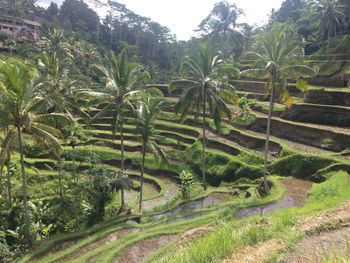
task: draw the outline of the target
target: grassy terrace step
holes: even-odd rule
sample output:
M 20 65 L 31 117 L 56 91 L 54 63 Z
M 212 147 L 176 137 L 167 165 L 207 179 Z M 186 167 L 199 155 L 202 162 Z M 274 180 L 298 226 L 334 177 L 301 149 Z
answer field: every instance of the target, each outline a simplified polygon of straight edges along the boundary
M 193 144 L 196 140 L 196 138 L 182 134 L 174 132 L 168 131 L 159 131 L 158 133 L 159 135 L 164 137 L 169 140 L 170 139 L 178 141 L 185 144 Z M 110 131 L 96 130 L 89 130 L 89 132 L 93 134 L 94 137 L 110 140 L 113 140 L 113 135 L 112 135 Z M 134 141 L 138 141 L 140 138 L 140 136 L 136 134 L 130 133 L 125 133 L 123 134 L 124 140 Z M 121 133 L 117 132 L 115 137 L 114 138 L 116 140 L 120 140 L 120 134 Z
M 167 122 L 161 121 L 157 121 L 155 127 L 158 131 L 159 130 L 174 132 L 187 135 L 188 136 L 195 137 L 195 138 L 199 136 L 199 129 L 195 129 L 191 127 L 184 125 L 179 124 L 175 125 L 174 124 L 170 124 Z M 96 124 L 92 124 L 91 127 L 96 130 L 100 130 L 109 131 L 110 129 L 110 125 Z M 127 133 L 136 133 L 136 126 L 126 125 L 124 127 L 124 131 Z
M 307 91 L 304 96 L 304 100 L 306 103 L 317 104 L 331 105 L 346 106 L 350 106 L 350 89 L 348 88 L 312 88 Z
M 104 139 L 97 137 L 95 138 L 97 139 L 91 139 L 86 142 L 78 144 L 80 145 L 78 146 L 90 145 L 103 146 L 118 150 L 122 149 L 121 148 L 121 145 L 119 141 L 115 141 L 108 139 Z M 177 150 L 182 151 L 186 149 L 187 145 L 183 144 L 185 143 L 177 142 L 176 140 L 164 138 L 160 138 L 156 140 L 159 144 L 166 148 L 170 151 L 173 150 Z M 141 142 L 136 141 L 124 141 L 124 150 L 128 152 L 141 152 L 142 148 L 142 146 Z
M 236 80 L 232 82 L 232 83 L 237 90 L 239 91 L 257 93 L 265 93 L 266 86 L 266 82 L 261 81 L 241 80 Z M 288 89 L 291 94 L 296 95 L 300 94 L 300 91 L 297 89 L 295 84 L 291 83 L 288 84 Z
M 342 127 L 350 127 L 350 107 L 339 106 L 329 105 L 311 104 L 307 103 L 294 103 L 290 109 L 286 109 L 281 117 L 288 120 L 292 121 L 319 124 L 335 126 Z
M 157 126 L 160 130 L 160 134 L 166 137 L 170 132 L 171 134 L 169 135 L 181 141 L 187 140 L 185 141 L 194 144 L 194 139 L 198 137 L 200 129 L 202 125 L 188 118 L 184 124 L 188 125 L 179 124 L 179 117 L 171 112 L 162 112 L 161 117 L 161 121 L 157 121 Z M 223 143 L 218 140 L 212 140 L 209 146 L 214 148 L 218 147 L 225 152 L 230 153 L 237 153 L 243 149 L 241 148 L 237 148 L 236 140 L 240 146 L 247 149 L 256 151 L 263 150 L 264 144 L 264 139 L 257 138 L 244 133 L 237 130 L 231 129 L 233 130 L 222 139 L 232 140 L 232 144 Z M 92 128 L 100 130 L 106 133 L 110 126 L 103 124 L 93 124 Z M 272 141 L 270 149 L 272 155 L 276 155 L 280 150 L 280 146 Z M 131 125 L 124 125 L 124 131 L 128 133 L 135 132 L 135 126 Z M 109 116 L 102 119 L 102 122 L 107 123 L 111 120 Z M 217 133 L 214 129 L 209 126 L 213 125 L 208 123 L 208 127 L 210 131 Z M 128 122 L 130 122 L 133 120 L 127 118 Z
M 26 170 L 29 176 L 38 176 L 40 173 L 41 177 L 43 174 L 56 177 L 55 183 L 59 182 L 58 181 L 58 172 L 40 170 L 44 167 L 50 167 L 54 168 L 58 163 L 54 160 L 50 159 L 46 159 L 26 158 L 26 164 L 37 169 L 37 171 L 27 168 Z M 144 177 L 145 183 L 153 186 L 159 193 L 159 194 L 150 198 L 146 196 L 144 200 L 148 200 L 160 197 L 164 192 L 164 186 L 162 182 L 159 178 L 153 176 L 145 172 Z M 78 175 L 86 171 L 92 167 L 89 163 L 81 162 L 76 162 L 76 165 L 80 165 L 77 169 Z M 135 180 L 140 181 L 140 171 L 128 169 L 128 174 L 130 178 Z M 95 168 L 100 168 L 104 167 L 112 171 L 120 171 L 120 169 L 116 167 L 107 165 L 102 166 L 97 164 Z M 64 172 L 70 172 L 69 176 L 71 175 L 73 164 L 72 160 L 67 160 L 64 164 L 71 167 L 70 169 L 63 169 Z M 67 174 L 64 175 L 67 176 Z
M 278 137 L 312 146 L 327 150 L 338 152 L 350 147 L 350 133 L 345 129 L 331 127 L 327 126 L 306 124 L 293 122 L 274 117 L 273 116 L 271 126 L 272 124 L 271 134 Z M 260 114 L 256 116 L 256 120 L 250 129 L 260 132 L 265 132 L 266 130 L 267 117 Z
M 120 166 L 120 161 L 121 157 L 119 151 L 115 151 L 111 149 L 103 147 L 95 146 L 85 146 L 82 148 L 78 148 L 74 151 L 80 156 L 84 156 L 88 157 L 91 151 L 96 153 L 99 157 L 102 163 L 114 166 Z M 154 176 L 159 175 L 167 176 L 177 179 L 178 175 L 182 168 L 177 166 L 170 163 L 166 165 L 166 164 L 159 163 L 154 159 L 152 155 L 147 154 L 145 160 L 145 172 Z M 142 157 L 140 153 L 125 152 L 125 165 L 127 169 L 135 170 L 139 170 Z M 70 156 L 66 153 L 72 154 L 72 149 L 69 147 L 64 147 L 64 152 L 63 156 L 68 158 Z
M 235 127 L 229 122 L 224 122 L 221 126 L 221 130 L 217 131 L 214 126 L 213 121 L 207 118 L 207 124 L 206 129 L 215 134 L 216 134 L 218 143 L 222 139 L 226 140 L 231 141 L 230 145 L 237 147 L 238 144 L 241 147 L 245 148 L 246 151 L 252 150 L 257 151 L 262 151 L 264 147 L 265 143 L 265 138 L 258 136 L 260 137 L 253 136 Z M 179 121 L 179 116 L 176 116 L 173 111 L 167 111 L 162 113 L 161 117 L 163 122 L 178 123 Z M 188 116 L 184 122 L 187 126 L 196 127 L 200 130 L 202 127 L 201 119 L 195 120 L 192 116 Z M 270 147 L 271 155 L 277 155 L 281 148 L 281 144 L 271 141 Z

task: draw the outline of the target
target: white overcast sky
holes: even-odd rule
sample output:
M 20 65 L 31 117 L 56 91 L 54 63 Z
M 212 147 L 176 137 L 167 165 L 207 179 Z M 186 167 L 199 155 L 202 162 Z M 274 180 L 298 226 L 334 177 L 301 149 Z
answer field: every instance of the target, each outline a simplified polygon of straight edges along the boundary
M 126 4 L 127 8 L 142 16 L 148 17 L 164 26 L 170 28 L 173 34 L 176 34 L 178 40 L 188 40 L 191 36 L 195 36 L 195 32 L 192 31 L 197 28 L 198 24 L 207 16 L 212 9 L 215 3 L 220 2 L 220 0 L 118 0 L 119 3 Z M 283 0 L 232 0 L 228 2 L 236 3 L 238 7 L 242 8 L 245 12 L 245 17 L 241 18 L 239 22 L 246 22 L 250 24 L 261 24 L 267 21 L 267 18 L 272 8 L 279 8 Z M 50 0 L 38 0 L 38 4 L 45 6 L 52 1 Z M 51 0 L 59 4 L 63 2 L 63 0 Z M 103 17 L 103 8 L 98 13 Z

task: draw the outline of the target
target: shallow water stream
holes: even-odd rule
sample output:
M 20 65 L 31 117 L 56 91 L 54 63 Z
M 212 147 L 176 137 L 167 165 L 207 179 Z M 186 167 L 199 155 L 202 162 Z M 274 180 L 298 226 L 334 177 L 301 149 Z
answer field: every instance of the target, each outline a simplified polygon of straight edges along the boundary
M 174 209 L 162 214 L 155 215 L 151 217 L 152 221 L 156 221 L 170 216 L 189 213 L 197 209 L 201 209 L 206 208 L 222 203 L 229 201 L 232 197 L 230 194 L 222 193 L 215 193 L 211 195 L 202 199 L 197 200 L 186 203 L 175 208 Z
M 251 207 L 244 208 L 238 211 L 236 215 L 236 219 L 241 219 L 249 217 L 255 215 L 263 215 L 268 214 L 280 209 L 302 207 L 306 201 L 308 192 L 312 186 L 312 182 L 294 178 L 293 177 L 289 177 L 282 181 L 282 183 L 286 189 L 284 196 L 279 200 L 273 203 L 261 206 Z

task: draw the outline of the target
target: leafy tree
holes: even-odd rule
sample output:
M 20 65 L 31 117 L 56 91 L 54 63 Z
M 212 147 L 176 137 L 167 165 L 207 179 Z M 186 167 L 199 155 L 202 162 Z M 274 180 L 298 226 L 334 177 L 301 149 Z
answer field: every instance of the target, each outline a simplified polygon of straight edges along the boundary
M 214 7 L 210 13 L 200 24 L 198 30 L 206 33 L 215 37 L 222 35 L 224 39 L 224 47 L 225 45 L 224 54 L 224 58 L 227 59 L 227 51 L 226 49 L 228 37 L 235 39 L 241 38 L 241 33 L 236 29 L 237 25 L 237 20 L 240 16 L 244 14 L 242 9 L 238 8 L 235 4 L 231 4 L 226 1 L 222 1 L 214 5 Z
M 181 182 L 180 185 L 181 192 L 184 199 L 188 198 L 191 191 L 192 191 L 194 184 L 193 177 L 192 173 L 184 170 L 180 173 L 179 177 Z
M 284 25 L 280 25 L 276 24 L 270 31 L 259 36 L 258 41 L 258 47 L 261 53 L 255 52 L 249 52 L 247 55 L 251 56 L 256 62 L 252 69 L 245 70 L 241 72 L 241 75 L 251 77 L 267 80 L 266 91 L 270 94 L 270 98 L 267 125 L 264 161 L 264 189 L 267 194 L 270 192 L 267 181 L 267 169 L 269 146 L 269 140 L 271 125 L 271 120 L 274 104 L 275 95 L 278 94 L 285 103 L 287 107 L 290 107 L 292 103 L 292 99 L 288 91 L 288 79 L 295 79 L 298 90 L 305 91 L 308 87 L 307 83 L 302 79 L 314 75 L 314 70 L 306 66 L 297 58 L 301 56 L 300 42 L 295 33 Z
M 339 4 L 339 1 L 335 0 L 317 0 L 313 2 L 312 1 L 313 15 L 312 19 L 317 21 L 317 25 L 322 34 L 326 36 L 327 42 L 327 58 L 329 55 L 329 38 L 336 36 L 338 28 L 343 24 L 346 23 L 346 16 L 343 10 L 343 6 Z
M 38 73 L 33 66 L 23 61 L 14 59 L 0 62 L 0 96 L 9 113 L 9 132 L 5 141 L 9 142 L 12 136 L 17 136 L 18 148 L 20 154 L 20 158 L 22 182 L 22 188 L 24 212 L 24 217 L 25 237 L 29 246 L 33 245 L 29 230 L 30 225 L 28 211 L 28 204 L 27 183 L 24 164 L 23 143 L 22 135 L 24 132 L 27 136 L 31 136 L 37 141 L 50 149 L 60 149 L 60 145 L 59 138 L 62 138 L 60 131 L 47 124 L 53 119 L 64 117 L 59 116 L 54 113 L 47 113 L 45 105 L 42 105 L 43 99 L 40 89 L 40 85 L 35 84 L 39 77 Z
M 66 142 L 72 149 L 73 170 L 73 177 L 76 183 L 78 182 L 78 179 L 76 175 L 76 167 L 75 162 L 76 158 L 75 153 L 75 147 L 80 143 L 87 140 L 87 135 L 84 129 L 76 122 L 74 122 L 64 128 L 64 132 L 63 134 Z
M 66 23 L 66 27 L 63 28 L 85 34 L 90 36 L 98 30 L 99 25 L 99 18 L 96 12 L 89 8 L 87 4 L 83 1 L 77 0 L 65 0 L 62 4 L 60 8 L 59 17 L 62 22 Z M 94 39 L 90 37 L 90 40 L 94 40 Z
M 102 221 L 105 215 L 105 205 L 111 198 L 112 193 L 121 189 L 125 190 L 131 188 L 131 183 L 130 179 L 123 176 L 119 173 L 112 172 L 102 168 L 96 170 L 92 172 L 91 179 L 88 183 L 86 190 L 89 196 L 90 196 L 95 207 L 96 213 L 91 216 L 90 223 L 94 223 L 100 221 Z
M 137 121 L 137 133 L 141 136 L 142 146 L 142 151 L 141 174 L 141 181 L 139 203 L 139 212 L 142 213 L 143 183 L 144 185 L 144 170 L 146 150 L 148 148 L 154 155 L 156 159 L 162 161 L 166 161 L 166 155 L 162 148 L 157 144 L 156 139 L 157 139 L 156 132 L 154 127 L 154 123 L 160 110 L 160 106 L 162 105 L 162 97 L 160 93 L 155 91 L 151 93 L 145 93 L 142 99 L 138 102 L 137 107 L 136 113 Z
M 305 1 L 303 0 L 286 0 L 282 2 L 281 6 L 277 11 L 273 13 L 271 18 L 272 22 L 284 23 L 290 20 L 294 22 L 298 21 L 301 17 L 303 8 L 305 8 Z
M 206 44 L 201 46 L 199 58 L 196 60 L 185 57 L 182 63 L 182 67 L 181 78 L 172 82 L 169 90 L 182 89 L 184 93 L 175 107 L 176 112 L 180 114 L 182 122 L 186 116 L 194 112 L 196 116 L 202 114 L 202 134 L 203 138 L 202 165 L 202 177 L 205 190 L 207 186 L 205 172 L 205 159 L 206 137 L 206 124 L 207 108 L 209 108 L 210 117 L 212 117 L 217 128 L 220 126 L 221 121 L 224 117 L 231 119 L 232 115 L 230 110 L 227 105 L 227 102 L 235 103 L 237 99 L 235 88 L 228 83 L 227 74 L 238 74 L 238 70 L 231 65 L 226 65 L 219 55 L 213 55 L 209 45 Z
M 99 81 L 103 86 L 98 92 L 88 90 L 80 93 L 80 97 L 84 97 L 91 98 L 93 103 L 106 103 L 108 104 L 93 117 L 92 122 L 102 117 L 112 115 L 111 130 L 114 138 L 118 129 L 120 131 L 121 151 L 121 172 L 125 173 L 124 160 L 124 138 L 123 131 L 124 119 L 127 113 L 134 111 L 134 106 L 137 96 L 142 90 L 144 85 L 149 79 L 149 73 L 145 71 L 142 65 L 137 63 L 128 63 L 125 50 L 117 56 L 111 51 L 110 56 L 106 61 L 106 65 L 94 65 L 95 71 L 99 77 Z M 121 189 L 121 210 L 125 209 L 124 193 L 123 189 Z
M 0 3 L 7 8 L 8 15 L 10 15 L 16 17 L 20 17 L 29 18 L 34 11 L 35 10 L 35 6 L 36 0 L 0 0 Z

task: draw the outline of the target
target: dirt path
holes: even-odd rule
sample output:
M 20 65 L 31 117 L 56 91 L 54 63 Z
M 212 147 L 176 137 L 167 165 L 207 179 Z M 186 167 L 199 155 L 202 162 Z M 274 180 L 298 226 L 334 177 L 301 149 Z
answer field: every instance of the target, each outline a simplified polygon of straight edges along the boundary
M 320 214 L 318 216 L 303 220 L 299 224 L 301 229 L 307 236 L 315 235 L 319 234 L 323 232 L 335 230 L 343 228 L 350 227 L 350 200 L 337 209 L 333 211 Z
M 350 129 L 348 128 L 339 127 L 326 125 L 316 124 L 314 124 L 303 122 L 289 121 L 278 117 L 274 117 L 272 118 L 278 121 L 288 123 L 292 123 L 296 125 L 300 125 L 327 131 L 339 133 L 348 134 L 350 133 Z M 259 112 L 255 112 L 257 116 L 267 118 L 267 114 L 266 114 Z
M 221 262 L 222 263 L 259 263 L 263 262 L 275 251 L 284 247 L 284 245 L 281 241 L 275 240 L 269 240 L 271 241 L 261 242 L 254 246 L 248 246 L 241 249 L 236 252 L 230 259 L 226 259 Z
M 334 211 L 333 211 L 320 214 L 314 217 L 299 221 L 299 228 L 304 232 L 305 236 L 298 244 L 295 250 L 286 255 L 283 262 L 289 263 L 294 262 L 321 262 L 320 258 L 326 259 L 330 262 L 335 262 L 337 256 L 345 257 L 350 261 L 350 200 L 343 205 Z
M 336 260 L 340 258 L 340 257 L 349 261 L 340 261 L 343 262 L 350 262 L 350 227 L 346 228 L 343 228 L 339 230 L 328 232 L 315 236 L 302 239 L 298 244 L 297 248 L 292 252 L 286 255 L 283 262 L 288 263 L 292 263 L 296 262 L 298 263 L 325 262 L 326 259 L 328 263 L 329 262 L 341 262 Z
M 270 140 L 275 142 L 284 144 L 290 148 L 301 152 L 312 154 L 322 154 L 329 155 L 334 154 L 334 152 L 321 149 L 316 147 L 310 146 L 304 144 L 298 143 L 284 139 L 278 138 L 280 137 L 272 136 L 270 134 Z M 265 134 L 247 129 L 242 128 L 238 128 L 241 130 L 249 134 L 262 139 L 265 139 Z
M 161 236 L 148 239 L 142 241 L 125 250 L 125 251 L 120 254 L 114 262 L 117 263 L 138 263 L 143 261 L 149 256 L 168 244 L 174 240 L 175 240 L 176 236 L 170 235 L 166 235 L 168 236 Z
M 143 207 L 145 210 L 149 210 L 154 208 L 155 207 L 166 203 L 172 200 L 177 196 L 179 192 L 179 188 L 175 181 L 171 179 L 165 177 L 161 177 L 162 182 L 164 185 L 165 190 L 164 195 L 159 198 L 151 200 L 144 201 L 143 203 Z
M 122 238 L 126 236 L 139 230 L 140 229 L 124 229 L 126 230 L 121 230 L 108 235 L 104 238 L 88 245 L 78 250 L 72 254 L 66 257 L 60 261 L 58 262 L 68 262 L 74 259 L 76 259 L 82 256 L 90 251 L 99 247 L 107 244 Z
M 207 130 L 206 133 L 209 139 L 213 139 L 226 144 L 231 145 L 239 149 L 246 150 L 255 154 L 259 156 L 263 156 L 264 153 L 262 149 L 261 151 L 247 148 L 242 147 L 241 145 L 236 142 L 232 140 L 230 140 L 219 134 L 217 134 Z M 269 154 L 269 159 L 273 159 L 276 158 Z M 219 150 L 221 149 L 217 149 L 215 150 Z

